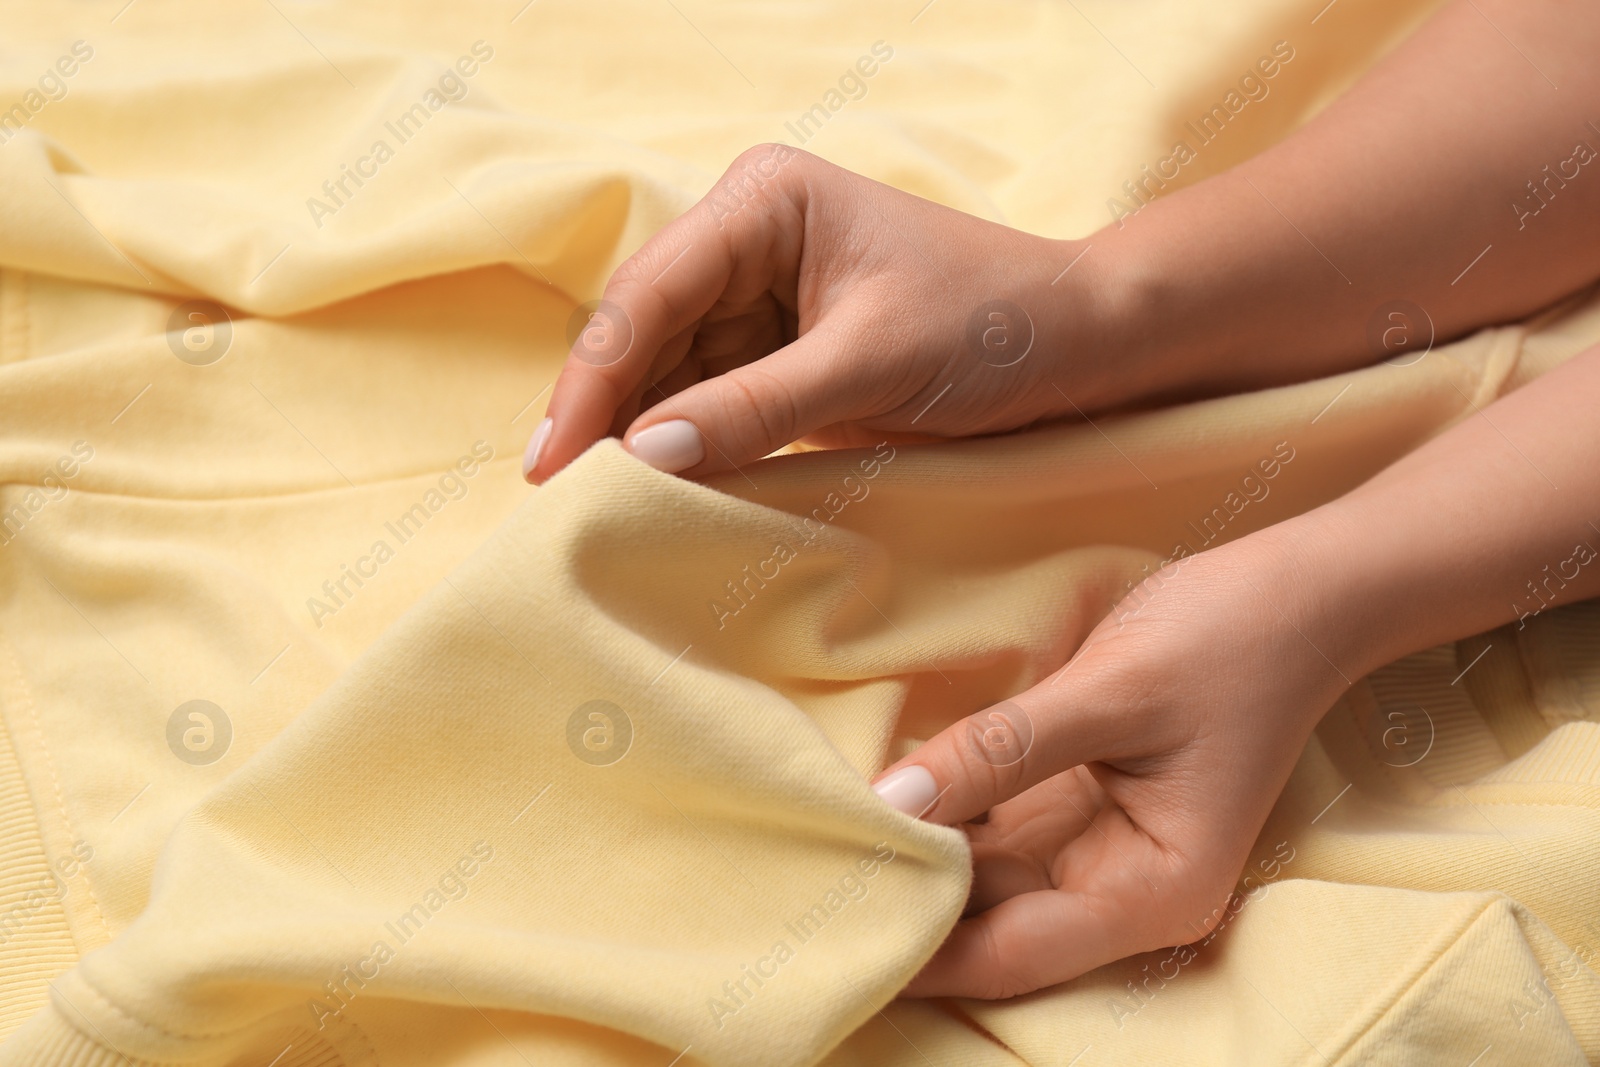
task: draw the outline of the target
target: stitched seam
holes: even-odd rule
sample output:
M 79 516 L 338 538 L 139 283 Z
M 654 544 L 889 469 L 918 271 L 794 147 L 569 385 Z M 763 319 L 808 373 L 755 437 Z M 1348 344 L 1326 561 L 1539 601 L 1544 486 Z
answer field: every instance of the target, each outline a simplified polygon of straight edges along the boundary
M 9 639 L 0 630 L 0 670 L 4 670 L 8 684 L 17 694 L 17 699 L 31 721 L 37 755 L 47 771 L 56 812 L 71 842 L 79 839 L 67 810 L 58 774 L 50 754 L 36 705 L 22 673 Z M 80 868 L 93 914 L 103 936 L 109 941 L 111 937 L 110 930 L 94 889 L 94 876 L 88 864 Z
M 58 774 L 49 756 L 36 705 L 22 675 L 10 642 L 0 630 L 0 670 L 18 694 L 18 699 L 31 720 L 39 755 L 49 775 L 56 810 L 70 838 L 76 839 L 76 834 L 66 808 Z M 175 1039 L 218 1037 L 237 1032 L 233 1031 L 191 1035 L 177 1034 L 134 1017 L 113 1002 L 93 984 L 79 965 L 74 971 L 82 987 L 102 1005 L 133 1025 Z M 93 886 L 93 877 L 86 867 L 84 873 L 87 893 L 97 921 L 109 940 L 109 930 Z M 56 1012 L 87 1040 L 95 1041 L 70 1021 L 71 1017 L 57 1006 Z M 52 988 L 52 996 L 59 994 Z
M 94 1006 L 108 1011 L 135 1028 L 175 1041 L 190 1041 L 234 1037 L 249 1032 L 249 1027 L 210 1032 L 182 1033 L 166 1029 L 158 1024 L 135 1016 L 112 1000 L 89 979 L 80 966 L 74 973 L 79 987 L 95 1000 Z M 360 1045 L 370 1063 L 378 1064 L 375 1045 L 360 1026 L 338 1015 L 334 1023 L 335 1029 L 342 1028 Z M 58 1004 L 53 1006 L 57 1016 L 67 1023 L 86 1041 L 98 1048 L 121 1053 L 116 1047 L 103 1043 L 103 1038 L 85 1033 L 73 1020 L 76 1015 L 88 1016 L 68 999 L 72 1013 L 64 1012 Z M 349 1063 L 348 1057 L 328 1037 L 321 1037 L 345 1064 Z M 140 1056 L 140 1063 L 180 1063 L 172 1060 L 152 1061 Z M 52 986 L 52 996 L 67 999 L 65 994 Z M 295 1009 L 291 1005 L 281 1013 L 285 1016 Z M 304 1026 L 289 1024 L 296 1029 L 304 1030 Z M 269 1023 L 273 1016 L 258 1022 Z
M 96 1000 L 95 1006 L 107 1010 L 135 1028 L 175 1041 L 188 1041 L 235 1036 L 246 1031 L 240 1028 L 210 1032 L 185 1033 L 169 1030 L 159 1024 L 136 1016 L 116 1003 L 92 982 L 80 966 L 74 970 L 78 986 Z M 66 999 L 65 994 L 53 989 L 52 993 Z M 98 1046 L 102 1043 L 96 1038 L 88 1038 Z M 83 1012 L 68 1000 L 74 1011 Z

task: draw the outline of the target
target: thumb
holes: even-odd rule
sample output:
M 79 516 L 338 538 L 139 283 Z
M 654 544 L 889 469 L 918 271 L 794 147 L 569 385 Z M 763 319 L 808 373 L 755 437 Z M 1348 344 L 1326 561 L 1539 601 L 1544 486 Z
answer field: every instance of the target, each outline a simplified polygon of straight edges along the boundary
M 761 458 L 817 430 L 862 414 L 859 403 L 865 391 L 860 380 L 870 364 L 839 359 L 830 332 L 819 325 L 792 343 L 767 356 L 698 383 L 664 399 L 636 419 L 623 436 L 623 446 L 636 457 L 661 471 L 695 476 L 738 467 Z
M 1103 756 L 1100 717 L 1069 709 L 1066 688 L 1047 681 L 1013 698 L 980 711 L 948 727 L 873 780 L 872 788 L 891 806 L 908 815 L 947 825 L 967 821 L 1060 772 Z

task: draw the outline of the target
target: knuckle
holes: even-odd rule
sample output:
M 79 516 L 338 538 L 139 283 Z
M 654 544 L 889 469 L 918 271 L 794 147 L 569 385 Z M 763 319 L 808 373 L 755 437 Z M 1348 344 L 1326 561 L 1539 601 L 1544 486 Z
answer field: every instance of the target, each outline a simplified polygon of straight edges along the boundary
M 1017 947 L 1004 945 L 991 923 L 980 923 L 977 949 L 980 959 L 977 969 L 980 987 L 976 995 L 981 999 L 1006 999 L 1031 991 L 1040 985 L 1032 974 L 1017 963 L 1026 954 Z
M 570 354 L 581 362 L 597 367 L 607 367 L 624 360 L 634 348 L 635 330 L 632 317 L 624 307 L 611 299 L 597 300 L 578 305 L 568 320 L 567 333 Z
M 671 260 L 682 252 L 685 241 L 676 226 L 671 226 L 652 237 L 615 269 L 605 288 L 604 298 L 624 306 L 660 296 L 652 283 Z
M 942 822 L 973 818 L 1019 793 L 1029 780 L 1028 760 L 1000 766 L 980 753 L 977 742 L 952 738 L 935 757 L 933 772 L 943 791 L 939 802 L 929 815 Z
M 722 399 L 733 439 L 729 443 L 742 453 L 759 456 L 794 439 L 798 418 L 797 404 L 789 387 L 779 378 L 753 365 L 723 378 Z
M 620 302 L 644 290 L 649 277 L 648 273 L 649 265 L 645 258 L 648 254 L 649 244 L 648 242 L 616 268 L 607 283 L 604 294 L 604 299 Z
M 960 802 L 966 798 L 986 798 L 994 795 L 1002 784 L 999 776 L 1002 769 L 994 766 L 975 754 L 964 721 L 951 731 L 945 742 L 930 750 L 927 761 L 940 787 L 950 794 L 935 812 L 943 812 L 950 801 Z
M 772 176 L 793 163 L 813 158 L 810 154 L 792 146 L 778 142 L 768 142 L 753 146 L 741 152 L 729 169 L 729 173 L 739 172 L 752 173 L 758 176 Z
M 1119 662 L 1112 660 L 1096 664 L 1093 674 L 1087 675 L 1081 711 L 1083 727 L 1109 742 L 1108 755 L 1142 755 L 1175 748 L 1189 739 L 1192 723 L 1189 717 L 1170 713 L 1179 700 L 1164 672 L 1152 670 L 1142 662 Z
M 702 201 L 712 221 L 720 227 L 747 207 L 769 205 L 787 189 L 787 182 L 798 176 L 797 166 L 805 166 L 810 155 L 791 146 L 778 143 L 767 143 L 750 147 L 738 156 Z
M 1006 700 L 971 715 L 964 721 L 963 732 L 971 758 L 988 765 L 998 771 L 1010 770 L 1012 779 L 1024 776 L 1029 770 L 1025 763 L 1032 752 L 1035 735 L 1034 719 L 1023 706 L 1015 701 Z

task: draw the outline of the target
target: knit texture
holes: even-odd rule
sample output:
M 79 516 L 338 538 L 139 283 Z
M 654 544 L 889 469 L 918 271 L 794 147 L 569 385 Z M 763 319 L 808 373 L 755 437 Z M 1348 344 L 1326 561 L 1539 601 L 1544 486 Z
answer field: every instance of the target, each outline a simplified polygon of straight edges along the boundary
M 1406 659 L 1358 683 L 1320 725 L 1266 826 L 1219 933 L 1005 1003 L 895 999 L 958 918 L 970 875 L 965 837 L 888 810 L 865 781 L 953 720 L 1016 693 L 1056 668 L 1146 566 L 1269 525 L 1334 497 L 1497 396 L 1600 340 L 1600 307 L 1585 295 L 1532 321 L 1437 347 L 1418 362 L 1165 410 L 945 444 L 782 455 L 696 485 L 646 468 L 607 439 L 537 491 L 521 483 L 518 461 L 567 349 L 574 311 L 646 237 L 697 200 L 741 148 L 780 139 L 915 193 L 1036 233 L 1082 236 L 1111 220 L 1114 199 L 1281 40 L 1294 55 L 1180 174 L 1178 185 L 1221 171 L 1291 131 L 1417 22 L 1427 5 L 1345 1 L 1315 21 L 1302 4 L 911 4 L 512 3 L 351 7 L 121 1 L 8 11 L 1 90 L 0 210 L 0 1066 L 729 1065 L 1463 1064 L 1600 1062 L 1600 608 L 1580 604 Z M 1239 481 L 1271 456 L 1279 472 L 1240 506 Z

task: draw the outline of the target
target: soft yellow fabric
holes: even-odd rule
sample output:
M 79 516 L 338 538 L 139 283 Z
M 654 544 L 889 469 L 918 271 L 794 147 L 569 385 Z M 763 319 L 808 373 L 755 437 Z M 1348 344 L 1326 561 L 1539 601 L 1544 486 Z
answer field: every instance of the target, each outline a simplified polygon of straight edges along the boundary
M 605 441 L 538 492 L 520 483 L 517 460 L 564 353 L 567 317 L 648 234 L 695 200 L 742 147 L 780 138 L 816 103 L 832 115 L 806 148 L 914 192 L 1039 233 L 1081 235 L 1107 222 L 1113 198 L 1280 40 L 1295 56 L 1179 179 L 1215 174 L 1293 128 L 1417 22 L 1425 4 L 1105 3 L 710 4 L 700 0 L 356 6 L 110 1 L 7 9 L 0 103 L 24 108 L 0 139 L 0 1065 L 630 1065 L 1267 1063 L 1574 1064 L 1599 1061 L 1600 609 L 1582 605 L 1408 659 L 1359 684 L 1318 729 L 1261 839 L 1231 919 L 1202 947 L 1147 954 L 1007 1004 L 893 1000 L 960 912 L 969 864 L 962 836 L 888 811 L 863 779 L 954 718 L 1015 692 L 1056 666 L 1130 580 L 1204 522 L 1259 459 L 1291 450 L 1269 493 L 1226 522 L 1229 539 L 1330 498 L 1493 397 L 1600 339 L 1600 310 L 1583 298 L 1525 328 L 1493 329 L 1402 366 L 1117 420 L 943 446 L 781 457 L 699 486 L 653 472 Z M 856 99 L 827 96 L 877 41 L 892 49 Z M 186 317 L 199 296 L 233 309 L 226 331 Z M 420 102 L 406 141 L 386 131 Z

